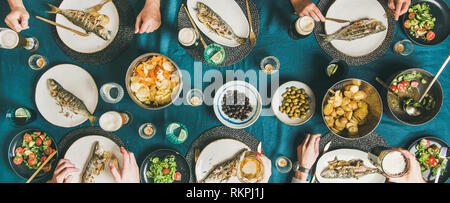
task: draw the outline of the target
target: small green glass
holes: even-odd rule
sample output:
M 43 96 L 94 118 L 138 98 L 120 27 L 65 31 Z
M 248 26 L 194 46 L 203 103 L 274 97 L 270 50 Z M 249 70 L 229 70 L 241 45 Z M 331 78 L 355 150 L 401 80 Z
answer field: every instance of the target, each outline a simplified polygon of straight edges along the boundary
M 180 144 L 187 140 L 188 134 L 188 132 L 186 126 L 178 122 L 174 122 L 170 124 L 169 124 L 167 128 L 166 129 L 166 137 L 169 141 L 170 142 L 174 144 Z
M 219 65 L 225 60 L 226 56 L 225 50 L 223 46 L 219 45 L 220 44 L 212 43 L 214 44 L 210 44 L 205 48 L 204 53 L 204 58 L 207 62 L 208 63 L 212 65 Z

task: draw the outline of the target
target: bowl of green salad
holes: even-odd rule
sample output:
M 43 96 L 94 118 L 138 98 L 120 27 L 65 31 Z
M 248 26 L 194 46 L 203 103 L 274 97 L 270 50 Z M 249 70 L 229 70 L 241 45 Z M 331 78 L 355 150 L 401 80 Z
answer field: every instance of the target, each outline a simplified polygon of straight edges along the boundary
M 145 159 L 141 165 L 140 170 L 141 182 L 148 183 L 188 183 L 190 179 L 190 168 L 184 156 L 178 152 L 174 150 L 170 149 L 160 149 L 150 153 Z

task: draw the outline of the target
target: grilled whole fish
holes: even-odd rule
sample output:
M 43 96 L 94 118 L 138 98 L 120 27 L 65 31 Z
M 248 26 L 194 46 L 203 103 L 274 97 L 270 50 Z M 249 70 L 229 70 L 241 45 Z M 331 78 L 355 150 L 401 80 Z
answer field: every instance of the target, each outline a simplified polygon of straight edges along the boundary
M 362 38 L 372 34 L 378 33 L 383 31 L 387 29 L 386 28 L 380 21 L 373 19 L 366 18 L 351 22 L 350 24 L 344 27 L 343 27 L 334 33 L 329 35 L 321 34 L 318 35 L 322 37 L 323 37 L 325 42 L 322 44 L 325 44 L 333 40 L 340 40 L 351 41 L 353 40 Z
M 53 5 L 48 4 L 52 10 L 46 12 L 53 14 L 60 14 L 67 18 L 71 22 L 84 30 L 88 33 L 93 33 L 95 34 L 104 40 L 109 40 L 111 37 L 111 32 L 105 27 L 109 22 L 109 17 L 105 15 L 100 14 L 95 11 L 86 12 L 84 11 L 68 9 L 61 9 Z
M 47 80 L 47 88 L 49 89 L 51 97 L 55 99 L 57 103 L 61 108 L 65 107 L 70 108 L 68 109 L 76 114 L 80 114 L 88 118 L 91 124 L 94 125 L 94 121 L 98 119 L 97 118 L 89 112 L 83 101 L 82 101 L 77 97 L 63 88 L 56 80 L 50 78 L 48 79 Z
M 102 147 L 98 141 L 94 145 L 92 152 L 83 172 L 83 174 L 81 180 L 82 183 L 95 183 L 95 176 L 97 176 L 103 171 L 105 166 L 109 160 L 110 156 L 111 156 L 110 153 L 105 151 Z
M 230 177 L 235 176 L 237 176 L 237 168 L 240 160 L 243 155 L 247 150 L 248 149 L 242 149 L 242 150 L 238 152 L 230 159 L 218 164 L 215 166 L 213 168 L 204 178 L 204 179 L 200 181 L 200 183 L 217 182 L 223 182 L 227 181 Z
M 242 38 L 237 36 L 233 31 L 231 27 L 217 14 L 210 8 L 206 5 L 200 2 L 197 2 L 197 16 L 198 20 L 202 23 L 209 29 L 216 33 L 220 36 L 227 39 L 231 40 L 233 39 L 237 41 L 241 45 L 245 43 L 246 39 L 247 38 Z
M 380 173 L 382 172 L 379 169 L 375 168 L 371 168 L 364 165 L 363 160 L 359 159 L 353 159 L 349 161 L 342 160 L 338 160 L 336 156 L 334 160 L 329 162 L 327 167 L 323 170 L 322 171 L 320 175 L 325 178 L 333 179 L 336 178 L 344 178 L 342 179 L 354 178 L 358 179 L 358 178 L 369 174 Z

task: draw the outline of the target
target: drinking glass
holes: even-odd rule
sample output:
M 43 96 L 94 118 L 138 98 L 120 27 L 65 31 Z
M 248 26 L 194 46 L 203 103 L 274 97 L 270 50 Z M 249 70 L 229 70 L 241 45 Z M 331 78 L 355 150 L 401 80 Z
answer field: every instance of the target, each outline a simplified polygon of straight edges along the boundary
M 183 124 L 178 122 L 174 122 L 170 124 L 169 124 L 166 130 L 166 137 L 169 141 L 170 142 L 174 144 L 180 144 L 187 140 L 188 135 L 188 132 L 186 126 Z
M 141 138 L 148 140 L 149 139 L 153 138 L 156 133 L 156 129 L 154 125 L 151 123 L 145 123 L 141 125 L 138 132 Z M 148 129 L 151 128 L 151 132 L 148 132 Z
M 116 103 L 120 102 L 124 95 L 124 91 L 122 87 L 118 84 L 113 82 L 111 82 L 103 85 L 100 89 L 100 95 L 103 100 L 108 103 Z
M 197 89 L 192 89 L 187 92 L 186 99 L 187 103 L 192 106 L 198 106 L 202 104 L 203 102 L 203 94 L 201 90 Z
M 272 74 L 278 71 L 280 67 L 280 61 L 274 56 L 267 56 L 261 60 L 260 65 L 261 70 L 268 74 Z
M 399 54 L 403 56 L 407 56 L 411 54 L 413 52 L 414 46 L 412 42 L 409 40 L 405 39 L 398 42 L 394 45 L 394 52 Z
M 29 58 L 28 63 L 29 67 L 34 70 L 40 70 L 47 66 L 48 62 L 48 60 L 43 56 L 38 54 L 34 54 Z

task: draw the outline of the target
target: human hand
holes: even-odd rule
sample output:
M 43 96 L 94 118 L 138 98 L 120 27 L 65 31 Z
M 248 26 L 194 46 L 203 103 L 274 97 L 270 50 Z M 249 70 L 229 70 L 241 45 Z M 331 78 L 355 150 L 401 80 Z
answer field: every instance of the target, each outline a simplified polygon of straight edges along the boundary
M 156 30 L 160 27 L 161 23 L 160 4 L 160 0 L 147 0 L 144 7 L 141 11 L 139 15 L 137 16 L 135 28 L 135 34 L 140 33 L 140 34 L 145 33 L 143 32 L 148 33 L 152 32 Z
M 423 183 L 427 182 L 423 179 L 421 171 L 420 165 L 413 154 L 408 151 L 404 149 L 398 148 L 392 148 L 392 150 L 396 150 L 401 152 L 405 157 L 407 159 L 409 168 L 408 167 L 408 172 L 404 175 L 400 177 L 395 177 L 397 178 L 390 177 L 385 174 L 383 174 L 388 180 L 389 182 L 404 183 Z
M 320 134 L 316 134 L 312 135 L 311 134 L 307 134 L 306 138 L 300 146 L 298 146 L 297 151 L 298 159 L 300 166 L 307 169 L 311 169 L 311 168 L 314 164 L 319 154 L 319 148 Z
M 312 17 L 315 21 L 320 21 L 324 22 L 325 21 L 325 17 L 323 16 L 321 12 L 314 3 L 313 3 L 309 0 L 291 0 L 291 3 L 295 10 L 296 14 L 297 14 L 300 16 L 308 16 Z
M 263 175 L 263 179 L 260 181 L 263 183 L 268 183 L 269 180 L 271 175 L 271 169 L 272 167 L 271 160 L 264 155 L 260 154 L 262 153 L 257 153 L 257 156 L 261 159 L 263 166 L 264 170 Z
M 124 149 L 126 148 L 121 147 L 121 152 L 123 156 L 123 165 L 122 170 L 120 175 L 118 171 L 112 162 L 109 162 L 110 169 L 111 173 L 113 176 L 114 180 L 118 183 L 139 183 L 140 181 L 139 170 L 135 157 L 133 153 L 126 150 Z
M 24 6 L 22 5 L 18 6 L 11 7 L 11 11 L 6 17 L 4 21 L 10 28 L 17 32 L 28 29 L 29 28 L 28 23 L 29 15 Z
M 412 0 L 389 0 L 388 3 L 388 7 L 394 11 L 394 17 L 396 21 L 398 20 L 399 16 L 407 12 L 408 9 L 410 5 L 411 1 Z
M 47 182 L 48 183 L 71 183 L 73 177 L 71 174 L 75 172 L 79 172 L 80 170 L 75 167 L 75 165 L 68 160 L 66 159 L 60 159 L 54 172 L 53 177 L 52 179 Z

